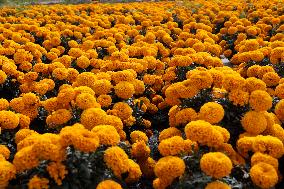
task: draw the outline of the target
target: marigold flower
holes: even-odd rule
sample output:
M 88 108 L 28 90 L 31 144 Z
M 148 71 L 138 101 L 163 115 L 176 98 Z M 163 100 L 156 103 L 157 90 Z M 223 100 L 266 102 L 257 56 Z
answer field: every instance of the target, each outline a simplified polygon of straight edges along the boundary
M 76 96 L 83 93 L 87 93 L 92 95 L 93 97 L 95 94 L 95 93 L 90 87 L 84 86 L 77 86 L 79 87 L 75 87 L 74 89 Z
M 139 179 L 142 175 L 142 173 L 139 165 L 131 159 L 128 159 L 129 168 L 128 169 L 128 177 L 126 178 L 126 182 L 130 183 L 138 181 Z
M 59 126 L 68 122 L 72 117 L 71 112 L 68 110 L 64 109 L 60 109 L 58 110 L 57 110 L 50 115 L 46 118 L 46 122 L 49 127 L 54 127 Z
M 77 94 L 76 100 L 76 104 L 79 108 L 85 110 L 83 109 L 94 108 L 98 108 L 102 107 L 96 102 L 96 98 L 92 95 L 88 93 L 82 93 L 78 95 Z
M 189 72 L 188 71 L 189 75 L 187 73 L 187 79 L 189 79 L 189 83 L 194 86 L 198 89 L 203 89 L 211 87 L 212 83 L 213 83 L 213 79 L 209 72 L 207 71 L 194 71 L 193 73 Z
M 284 120 L 284 99 L 281 100 L 276 104 L 275 109 L 275 113 L 278 119 L 282 121 Z
M 224 142 L 227 143 L 228 142 L 230 138 L 230 134 L 228 130 L 220 126 L 213 125 L 212 127 L 216 130 L 220 132 L 222 135 L 224 139 Z
M 61 164 L 63 163 L 57 162 L 52 162 L 50 163 L 49 163 L 46 169 L 48 172 L 51 178 L 55 179 L 54 180 L 57 184 L 58 185 L 62 185 L 62 181 L 65 177 L 65 175 L 69 172 L 66 169 L 65 165 Z
M 176 136 L 182 136 L 182 134 L 180 130 L 174 127 L 170 127 L 170 128 L 165 129 L 160 132 L 159 137 L 159 141 L 161 142 L 163 140 Z
M 224 154 L 220 152 L 210 152 L 203 155 L 200 161 L 200 166 L 202 171 L 206 173 L 208 175 L 218 179 L 229 175 L 231 173 L 232 167 L 232 163 L 230 159 Z
M 38 107 L 39 105 L 39 97 L 35 95 L 37 94 L 32 93 L 27 93 L 23 95 L 22 98 L 23 103 L 27 106 L 31 106 Z
M 272 98 L 266 91 L 256 90 L 251 93 L 249 100 L 250 107 L 256 111 L 265 111 L 269 110 L 272 106 Z
M 9 102 L 5 99 L 1 98 L 0 101 L 0 111 L 4 110 L 8 110 L 7 109 L 9 106 Z
M 98 95 L 97 101 L 101 106 L 102 107 L 109 107 L 111 104 L 112 103 L 112 99 L 110 95 L 100 95 L 99 97 Z
M 132 146 L 131 151 L 131 155 L 136 158 L 140 161 L 147 160 L 150 155 L 150 148 L 146 145 L 145 141 L 141 140 L 142 141 L 135 142 Z
M 244 78 L 236 74 L 227 74 L 229 75 L 225 75 L 223 82 L 223 87 L 228 91 L 234 90 L 237 89 L 243 89 L 243 87 L 244 87 L 246 83 Z
M 68 69 L 64 68 L 57 68 L 52 71 L 52 76 L 57 79 L 59 80 L 63 80 L 67 78 L 68 76 Z
M 247 69 L 247 76 L 250 77 L 257 77 L 258 76 L 258 72 L 261 68 L 262 67 L 258 65 L 254 65 L 250 67 Z
M 208 122 L 201 120 L 197 120 L 199 121 L 192 121 L 188 124 L 187 124 L 185 128 L 185 132 L 187 139 L 198 142 L 199 143 L 202 145 L 217 147 L 225 141 L 221 132 L 213 128 L 211 124 Z
M 31 121 L 30 117 L 27 116 L 22 114 L 18 114 L 19 120 L 19 125 L 21 129 L 25 128 L 29 128 L 30 123 Z
M 90 130 L 97 125 L 104 124 L 105 116 L 107 116 L 106 112 L 99 108 L 90 108 L 85 110 L 84 110 L 82 114 L 81 115 L 80 121 L 86 128 Z M 107 124 L 106 122 L 105 124 Z
M 19 152 L 17 152 L 15 155 L 14 160 L 13 158 L 13 163 L 15 166 L 17 170 L 17 172 L 20 172 L 26 170 L 31 169 L 39 165 L 39 161 L 34 152 L 32 146 L 29 146 L 17 151 Z
M 88 57 L 82 55 L 82 57 L 81 55 L 78 59 L 77 57 L 76 64 L 79 68 L 83 68 L 83 69 L 87 68 L 90 64 L 90 59 L 89 61 Z
M 279 124 L 273 124 L 271 130 L 270 129 L 269 134 L 275 137 L 276 137 L 282 141 L 284 145 L 284 128 L 281 128 L 283 127 Z
M 100 144 L 114 146 L 118 144 L 120 140 L 120 137 L 117 131 L 114 126 L 108 125 L 96 125 L 91 131 L 95 133 L 99 138 L 100 140 Z
M 3 155 L 5 159 L 9 159 L 10 155 L 10 150 L 4 145 L 0 145 L 0 155 Z
M 33 134 L 37 134 L 38 133 L 34 131 L 29 129 L 20 129 L 15 135 L 15 143 L 18 144 L 27 137 Z
M 45 178 L 41 178 L 36 175 L 37 176 L 34 176 L 29 180 L 28 185 L 28 189 L 48 189 L 49 187 L 49 180 Z
M 284 84 L 279 84 L 275 89 L 275 95 L 281 99 L 284 99 Z
M 135 88 L 134 88 L 133 84 L 132 84 L 129 82 L 121 81 L 123 82 L 119 82 L 114 88 L 115 90 L 115 94 L 120 98 L 124 99 L 128 99 L 132 97 L 135 92 Z
M 214 181 L 212 182 L 207 184 L 205 188 L 206 189 L 231 189 L 231 187 L 227 184 L 220 181 Z
M 275 72 L 274 68 L 271 66 L 261 66 L 260 69 L 259 69 L 257 74 L 259 78 L 261 78 L 267 73 L 271 72 Z
M 266 86 L 265 82 L 259 79 L 252 77 L 248 78 L 246 80 L 246 88 L 250 93 L 256 90 L 261 90 L 266 91 Z
M 215 102 L 207 102 L 209 103 L 205 103 L 200 109 L 200 111 L 198 115 L 199 119 L 205 120 L 206 121 L 212 124 L 214 124 L 220 122 L 223 118 L 225 113 L 223 108 L 222 105 L 219 104 Z
M 113 109 L 116 113 L 116 117 L 117 116 L 123 120 L 126 120 L 127 119 L 132 115 L 133 111 L 131 107 L 126 103 L 122 102 L 117 102 L 119 103 L 115 103 L 113 107 Z
M 122 189 L 121 185 L 118 183 L 114 181 L 110 180 L 105 180 L 101 182 L 100 182 L 96 188 L 97 189 Z
M 71 102 L 73 99 L 74 101 L 75 95 L 75 90 L 71 87 L 72 88 L 67 88 L 60 90 L 57 96 L 57 102 L 63 104 L 67 104 Z
M 253 154 L 251 158 L 251 166 L 253 166 L 261 162 L 266 163 L 272 165 L 277 171 L 278 167 L 278 159 L 275 158 L 269 155 L 258 152 L 257 152 Z
M 166 139 L 162 140 L 159 145 L 158 148 L 161 154 L 161 155 L 166 156 L 172 156 L 181 154 L 184 150 L 184 143 L 185 145 L 183 138 L 179 136 L 173 136 L 173 137 Z
M 278 180 L 278 176 L 277 172 L 273 166 L 269 164 L 261 162 L 253 166 L 252 167 L 250 170 L 250 175 L 253 182 L 253 183 L 262 188 L 269 188 L 273 187 L 277 184 Z
M 268 136 L 265 136 L 259 135 L 255 137 L 252 147 L 254 152 L 259 152 L 266 153 L 271 156 L 276 158 L 280 158 L 284 153 L 284 148 L 283 144 L 281 140 L 275 137 L 267 135 Z
M 140 141 L 144 141 L 146 143 L 148 142 L 148 138 L 146 134 L 144 132 L 140 131 L 134 131 L 130 133 L 131 142 L 134 143 Z
M 244 91 L 240 89 L 238 89 L 230 91 L 229 96 L 229 100 L 232 101 L 235 106 L 243 106 L 247 104 L 248 104 L 249 100 L 249 93 Z
M 114 173 L 118 178 L 121 178 L 121 175 L 129 170 L 129 163 L 127 154 L 119 147 L 115 146 L 116 147 L 110 147 L 106 150 L 105 151 L 104 156 L 104 160 L 106 164 Z
M 6 81 L 7 77 L 6 73 L 4 71 L 0 70 L 0 84 L 2 84 Z
M 154 170 L 156 176 L 160 179 L 165 181 L 168 185 L 176 178 L 180 176 L 184 173 L 185 169 L 185 164 L 183 160 L 181 158 L 173 156 L 169 156 L 161 158 L 160 158 L 156 164 Z
M 263 81 L 265 82 L 267 86 L 272 87 L 270 86 L 275 86 L 279 83 L 280 79 L 279 75 L 277 73 L 273 72 L 269 72 L 265 74 L 264 74 L 262 78 L 262 82 Z
M 96 80 L 93 84 L 91 88 L 92 88 L 97 95 L 107 94 L 111 91 L 112 87 L 111 82 L 105 79 L 100 79 L 102 80 Z
M 10 183 L 8 182 L 13 179 L 14 177 L 15 179 L 16 174 L 16 170 L 15 166 L 11 163 L 7 161 L 3 160 L 5 161 L 0 161 L 0 186 L 6 186 Z
M 19 118 L 14 112 L 10 111 L 9 111 L 4 110 L 0 111 L 0 124 L 2 129 L 12 129 L 16 128 L 19 124 Z
M 261 134 L 267 127 L 267 123 L 266 118 L 263 112 L 252 111 L 248 111 L 244 116 L 241 121 L 241 123 L 244 129 L 249 133 L 255 135 Z

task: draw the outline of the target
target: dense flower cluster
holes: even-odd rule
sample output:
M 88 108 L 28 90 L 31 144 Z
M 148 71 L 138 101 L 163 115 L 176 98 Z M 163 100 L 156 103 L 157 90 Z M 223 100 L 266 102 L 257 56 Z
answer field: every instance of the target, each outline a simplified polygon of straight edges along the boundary
M 247 188 L 283 188 L 284 121 L 284 29 L 283 2 L 278 0 L 246 1 L 185 0 L 179 1 L 146 2 L 105 4 L 101 3 L 69 5 L 2 7 L 0 11 L 0 188 L 95 188 L 99 189 L 148 188 L 162 189 L 171 188 L 186 188 L 225 189 L 242 187 Z

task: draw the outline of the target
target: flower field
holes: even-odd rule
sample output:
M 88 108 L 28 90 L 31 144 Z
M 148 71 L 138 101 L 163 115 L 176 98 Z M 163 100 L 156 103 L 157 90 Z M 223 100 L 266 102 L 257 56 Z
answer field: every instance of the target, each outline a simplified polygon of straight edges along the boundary
M 0 189 L 185 189 L 284 189 L 284 26 L 284 2 L 277 0 L 208 0 L 174 2 L 145 2 L 105 4 L 53 5 L 39 5 L 16 7 L 1 7 L 0 14 Z

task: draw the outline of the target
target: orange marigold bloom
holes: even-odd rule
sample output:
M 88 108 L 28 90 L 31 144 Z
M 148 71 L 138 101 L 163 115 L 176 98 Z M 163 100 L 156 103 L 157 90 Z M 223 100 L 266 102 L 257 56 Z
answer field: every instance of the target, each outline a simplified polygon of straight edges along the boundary
M 185 164 L 183 160 L 181 158 L 173 156 L 168 156 L 166 157 L 160 158 L 156 164 L 154 170 L 156 176 L 161 180 L 165 181 L 168 184 L 166 185 L 170 185 L 172 181 L 176 178 L 180 176 L 184 173 L 185 169 Z
M 100 79 L 102 80 L 96 80 L 93 84 L 91 88 L 92 88 L 97 95 L 99 95 L 108 94 L 111 90 L 113 86 L 112 85 L 110 81 L 105 79 Z
M 148 138 L 146 134 L 144 132 L 140 131 L 134 131 L 130 133 L 131 142 L 134 143 L 140 141 L 144 141 L 146 143 L 148 142 Z
M 114 88 L 115 89 L 115 93 L 119 98 L 126 99 L 131 98 L 135 92 L 135 88 L 134 88 L 133 84 L 132 84 L 129 82 L 121 81 L 123 82 L 119 82 Z
M 233 165 L 232 167 L 232 163 L 229 157 L 228 157 L 224 154 L 220 152 L 210 152 L 203 155 L 200 161 L 200 166 L 202 171 L 206 173 L 208 175 L 218 179 L 229 175 L 231 172 Z
M 189 79 L 189 83 L 194 86 L 198 89 L 203 89 L 211 87 L 212 83 L 213 83 L 213 79 L 209 72 L 205 71 L 195 71 L 191 72 L 188 72 L 187 77 Z
M 281 100 L 276 104 L 275 109 L 275 113 L 278 119 L 282 121 L 284 120 L 284 99 Z
M 100 140 L 100 144 L 114 146 L 118 144 L 120 140 L 120 137 L 117 131 L 114 126 L 108 125 L 96 125 L 91 131 L 95 133 L 99 138 Z
M 5 159 L 9 159 L 10 155 L 10 150 L 4 145 L 0 145 L 0 155 L 3 155 Z
M 232 101 L 235 106 L 243 106 L 247 104 L 248 104 L 249 100 L 249 93 L 244 91 L 240 89 L 238 89 L 230 91 L 229 96 L 229 100 Z
M 52 162 L 48 164 L 47 168 L 46 168 L 51 178 L 53 178 L 57 184 L 58 185 L 62 185 L 62 181 L 65 177 L 65 175 L 69 172 L 66 169 L 65 165 L 61 164 L 63 163 L 57 162 Z
M 105 111 L 99 108 L 91 108 L 84 110 L 82 114 L 81 115 L 80 121 L 86 128 L 90 130 L 97 125 L 103 124 L 107 124 L 105 118 L 107 115 Z
M 46 122 L 49 127 L 54 127 L 59 126 L 68 122 L 72 117 L 71 112 L 68 110 L 64 109 L 61 109 L 57 110 L 47 117 Z
M 205 188 L 206 189 L 231 189 L 231 187 L 227 184 L 220 181 L 214 181 L 212 182 L 207 184 Z
M 214 124 L 220 122 L 223 118 L 225 113 L 223 108 L 222 105 L 219 104 L 215 102 L 207 102 L 209 103 L 205 103 L 200 109 L 200 111 L 198 115 L 199 119 L 205 120 L 206 121 L 212 124 Z
M 280 158 L 284 153 L 284 148 L 283 144 L 281 140 L 275 137 L 269 135 L 265 136 L 259 135 L 255 137 L 252 147 L 254 152 L 259 152 L 266 153 L 271 156 L 276 158 Z
M 111 105 L 112 101 L 112 99 L 110 95 L 100 95 L 99 97 L 98 95 L 97 102 L 103 107 L 109 107 Z
M 10 111 L 7 111 L 4 110 L 0 111 L 0 124 L 2 129 L 15 129 L 19 124 L 19 118 L 14 112 Z
M 92 95 L 88 93 L 83 93 L 79 94 L 76 98 L 76 102 L 75 100 L 77 106 L 81 109 L 95 108 L 99 108 L 101 107 L 99 103 L 96 102 L 96 98 Z
M 9 181 L 13 179 L 14 177 L 15 179 L 16 174 L 16 170 L 15 166 L 11 163 L 7 161 L 3 160 L 5 161 L 0 161 L 0 186 L 5 188 L 9 183 Z
M 260 90 L 256 90 L 251 93 L 249 100 L 250 107 L 256 111 L 265 111 L 269 110 L 272 106 L 272 97 L 265 91 Z
M 63 80 L 67 78 L 68 76 L 68 69 L 64 68 L 57 68 L 52 71 L 52 76 L 57 79 L 59 80 Z
M 5 110 L 9 107 L 9 102 L 5 99 L 1 98 L 0 101 L 0 111 Z
M 262 79 L 266 84 L 267 86 L 272 87 L 270 86 L 275 86 L 279 83 L 280 79 L 279 75 L 277 73 L 273 72 L 269 72 L 265 74 L 264 74 L 262 78 Z
M 117 116 L 123 120 L 126 120 L 127 119 L 132 115 L 133 111 L 131 107 L 126 103 L 122 102 L 117 102 L 119 103 L 115 103 L 113 107 L 113 111 L 117 112 L 116 113 L 116 117 Z
M 84 69 L 88 67 L 90 64 L 90 59 L 89 61 L 88 57 L 82 55 L 82 57 L 81 55 L 78 59 L 77 57 L 76 64 L 77 66 Z
M 253 166 L 252 167 L 250 170 L 250 175 L 253 182 L 253 183 L 262 188 L 269 188 L 273 187 L 277 184 L 278 180 L 278 175 L 276 170 L 272 165 L 262 162 L 259 163 Z
M 28 185 L 28 189 L 48 189 L 49 187 L 49 180 L 45 178 L 41 178 L 36 175 L 37 176 L 32 176 L 34 177 L 30 179 Z
M 186 137 L 191 140 L 200 143 L 201 145 L 205 145 L 215 147 L 217 147 L 224 142 L 224 138 L 221 132 L 213 128 L 211 124 L 207 122 L 202 120 L 197 120 L 199 121 L 192 121 L 188 124 L 186 125 L 185 130 Z
M 100 182 L 96 188 L 97 189 L 122 189 L 121 185 L 118 183 L 114 181 L 110 180 L 105 180 L 101 182 Z
M 0 70 L 0 84 L 2 84 L 6 81 L 7 77 L 6 73 L 4 71 Z
M 275 89 L 275 95 L 281 99 L 284 99 L 284 84 L 279 84 Z
M 174 127 L 170 127 L 170 128 L 165 129 L 160 132 L 159 137 L 159 141 L 161 142 L 163 140 L 170 138 L 174 136 L 182 136 L 182 134 L 180 130 Z
M 256 90 L 261 90 L 266 91 L 266 86 L 265 82 L 262 81 L 262 80 L 252 77 L 248 78 L 246 80 L 246 88 L 250 93 Z
M 104 156 L 104 160 L 106 164 L 114 173 L 118 178 L 120 178 L 122 174 L 127 172 L 129 169 L 129 164 L 128 157 L 124 150 L 119 147 L 115 146 L 116 147 L 110 147 L 106 150 L 105 151 Z
M 161 155 L 166 156 L 172 156 L 181 154 L 184 150 L 184 143 L 185 145 L 183 138 L 179 136 L 173 136 L 173 137 L 166 139 L 162 140 L 159 145 L 158 148 L 161 154 Z
M 278 167 L 279 163 L 278 164 L 278 159 L 275 158 L 269 155 L 258 152 L 257 152 L 253 154 L 251 158 L 251 166 L 253 166 L 261 162 L 266 163 L 272 165 L 277 171 Z
M 267 122 L 265 116 L 263 112 L 252 111 L 248 111 L 244 116 L 241 121 L 243 128 L 249 133 L 255 135 L 261 134 L 266 128 L 267 126 Z

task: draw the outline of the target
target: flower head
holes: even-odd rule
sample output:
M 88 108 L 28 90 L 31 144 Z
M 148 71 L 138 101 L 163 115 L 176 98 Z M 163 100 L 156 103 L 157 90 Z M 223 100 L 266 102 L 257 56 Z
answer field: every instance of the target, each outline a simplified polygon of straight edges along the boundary
M 266 118 L 263 112 L 252 111 L 248 111 L 244 116 L 241 121 L 241 123 L 244 129 L 249 133 L 255 135 L 261 134 L 267 127 L 267 123 Z
M 127 154 L 119 147 L 115 146 L 116 147 L 111 147 L 106 150 L 104 154 L 104 160 L 106 164 L 114 173 L 117 177 L 121 178 L 121 176 L 122 174 L 127 172 L 129 168 L 129 163 Z
M 118 183 L 114 181 L 110 180 L 105 180 L 101 182 L 100 182 L 96 188 L 97 189 L 122 189 L 121 185 Z
M 253 166 L 252 167 L 250 170 L 250 175 L 253 182 L 253 183 L 262 188 L 269 188 L 273 187 L 277 184 L 278 180 L 278 176 L 277 172 L 273 166 L 269 164 L 262 162 L 260 162 Z
M 207 102 L 209 103 L 205 103 L 201 108 L 198 116 L 200 117 L 198 118 L 206 121 L 212 124 L 214 124 L 220 122 L 223 118 L 225 113 L 223 108 L 222 105 L 219 104 L 215 102 Z
M 96 125 L 91 131 L 95 133 L 99 138 L 100 142 L 100 144 L 105 145 L 107 145 L 114 146 L 118 144 L 120 140 L 120 137 L 117 131 L 114 126 L 108 125 Z
M 228 157 L 224 154 L 220 152 L 210 152 L 208 153 L 203 155 L 200 161 L 200 166 L 202 171 L 206 173 L 208 175 L 218 179 L 229 175 L 231 173 L 232 167 L 232 163 L 229 157 Z
M 251 93 L 249 100 L 250 107 L 256 111 L 265 111 L 269 110 L 272 106 L 272 97 L 265 91 L 260 90 L 256 90 Z

